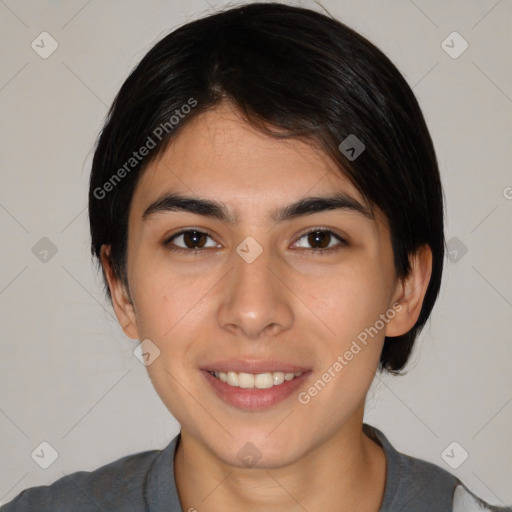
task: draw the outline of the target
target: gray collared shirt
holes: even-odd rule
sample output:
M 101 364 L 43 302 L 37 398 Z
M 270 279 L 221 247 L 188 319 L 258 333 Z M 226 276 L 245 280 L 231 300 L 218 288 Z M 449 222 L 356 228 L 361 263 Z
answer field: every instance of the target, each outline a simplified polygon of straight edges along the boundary
M 181 507 L 174 477 L 174 454 L 180 438 L 179 433 L 164 449 L 141 452 L 123 457 L 90 472 L 75 472 L 61 478 L 49 486 L 32 487 L 23 491 L 10 502 L 0 508 L 1 512 L 184 512 Z M 469 492 L 455 476 L 438 466 L 426 461 L 398 452 L 379 429 L 363 422 L 363 431 L 383 447 L 387 462 L 385 490 L 380 512 L 443 512 L 487 510 L 491 511 L 512 512 L 512 508 L 499 508 L 488 505 Z

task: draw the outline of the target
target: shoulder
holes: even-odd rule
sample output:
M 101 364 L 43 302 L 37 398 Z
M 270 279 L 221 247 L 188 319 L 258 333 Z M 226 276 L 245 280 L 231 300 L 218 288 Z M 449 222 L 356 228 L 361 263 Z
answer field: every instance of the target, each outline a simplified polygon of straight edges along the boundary
M 386 485 L 382 511 L 386 512 L 400 509 L 420 511 L 434 510 L 438 512 L 451 512 L 451 505 L 454 491 L 459 482 L 456 477 L 444 469 L 428 461 L 407 455 L 395 449 L 382 431 L 368 424 L 363 424 L 363 430 L 366 435 L 382 446 L 386 456 Z
M 93 471 L 79 471 L 66 475 L 49 485 L 33 487 L 24 490 L 11 501 L 0 508 L 0 512 L 68 512 L 72 510 L 76 512 L 96 512 L 100 510 L 108 510 L 139 511 L 145 509 L 144 500 L 145 482 L 151 467 L 162 450 L 152 450 L 137 453 L 122 457 Z
M 512 508 L 500 508 L 489 505 L 469 491 L 465 485 L 455 475 L 435 464 L 400 452 L 395 449 L 384 434 L 378 429 L 367 424 L 363 424 L 363 432 L 381 445 L 386 453 L 387 469 L 385 494 L 381 512 L 390 512 L 396 510 L 414 510 L 418 512 L 435 510 L 437 512 L 478 512 L 482 511 L 499 512 L 512 512 Z
M 499 507 L 488 504 L 470 491 L 464 484 L 460 484 L 455 490 L 453 502 L 453 512 L 512 512 L 512 507 Z

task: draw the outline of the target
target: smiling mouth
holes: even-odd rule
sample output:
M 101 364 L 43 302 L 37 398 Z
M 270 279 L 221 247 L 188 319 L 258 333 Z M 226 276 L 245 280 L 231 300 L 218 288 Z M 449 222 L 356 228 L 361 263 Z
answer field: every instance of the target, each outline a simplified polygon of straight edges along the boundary
M 283 372 L 270 372 L 255 374 L 239 372 L 234 372 L 230 371 L 226 372 L 219 372 L 209 371 L 209 373 L 221 381 L 232 387 L 235 387 L 247 389 L 255 388 L 260 389 L 267 389 L 272 387 L 279 386 L 285 382 L 301 376 L 304 372 L 287 373 Z

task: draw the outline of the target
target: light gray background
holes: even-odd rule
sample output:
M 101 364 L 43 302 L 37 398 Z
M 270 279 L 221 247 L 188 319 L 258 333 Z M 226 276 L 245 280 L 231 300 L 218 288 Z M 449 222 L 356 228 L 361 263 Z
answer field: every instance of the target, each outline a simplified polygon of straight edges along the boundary
M 129 453 L 164 447 L 179 429 L 152 387 L 144 367 L 132 353 L 138 343 L 125 337 L 101 291 L 100 276 L 95 274 L 88 251 L 87 190 L 93 145 L 109 105 L 129 72 L 157 40 L 177 26 L 221 7 L 225 2 L 201 1 L 72 0 L 64 2 L 0 0 L 1 65 L 0 70 L 1 151 L 0 222 L 1 229 L 0 302 L 2 353 L 0 360 L 0 503 L 6 503 L 27 487 L 51 483 L 74 470 L 91 470 Z M 512 503 L 512 399 L 511 344 L 512 273 L 510 268 L 512 189 L 511 161 L 512 105 L 511 39 L 512 7 L 510 0 L 437 1 L 322 0 L 329 11 L 377 44 L 397 65 L 413 88 L 423 109 L 437 148 L 447 202 L 446 237 L 455 249 L 454 236 L 468 249 L 447 259 L 442 292 L 429 324 L 421 336 L 406 377 L 376 379 L 368 400 L 366 421 L 382 429 L 398 450 L 434 462 L 458 475 L 472 490 L 493 504 Z M 30 456 L 43 440 L 51 444 L 60 456 L 48 469 L 41 469 Z M 49 32 L 60 46 L 48 59 L 42 59 L 30 46 L 43 30 Z M 450 468 L 440 454 L 455 440 L 470 454 L 458 469 Z M 440 44 L 455 30 L 470 44 L 467 50 L 454 60 Z M 44 264 L 31 249 L 43 237 L 48 237 L 59 251 Z M 460 50 L 461 40 L 446 43 Z M 298 5 L 311 6 L 311 2 L 293 2 Z

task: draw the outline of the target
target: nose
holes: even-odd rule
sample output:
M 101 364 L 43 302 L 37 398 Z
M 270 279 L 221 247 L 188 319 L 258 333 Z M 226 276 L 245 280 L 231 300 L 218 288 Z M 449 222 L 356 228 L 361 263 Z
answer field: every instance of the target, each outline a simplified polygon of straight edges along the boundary
M 221 327 L 238 336 L 253 340 L 260 339 L 265 336 L 274 336 L 291 328 L 294 317 L 290 302 L 293 296 L 289 288 L 283 283 L 286 279 L 279 275 L 279 268 L 276 262 L 272 260 L 270 252 L 264 249 L 262 253 L 253 261 L 245 259 L 235 251 L 232 256 L 233 268 L 227 275 L 224 284 L 218 311 L 218 322 Z

